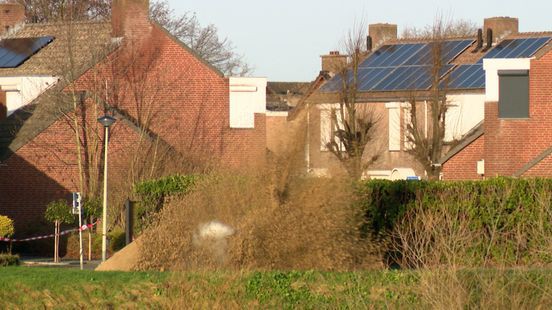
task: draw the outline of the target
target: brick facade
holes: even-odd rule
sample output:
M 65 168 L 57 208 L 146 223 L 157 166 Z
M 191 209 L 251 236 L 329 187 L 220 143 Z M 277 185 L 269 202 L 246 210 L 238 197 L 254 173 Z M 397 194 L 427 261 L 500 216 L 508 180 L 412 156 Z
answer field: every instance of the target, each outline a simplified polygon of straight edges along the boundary
M 499 119 L 498 114 L 498 102 L 487 102 L 485 109 L 485 134 L 487 138 L 485 146 L 486 174 L 490 177 L 500 175 L 512 175 L 552 145 L 552 135 L 548 134 L 552 131 L 552 81 L 552 53 L 548 53 L 541 58 L 532 60 L 529 75 L 529 119 Z
M 485 136 L 483 135 L 473 141 L 459 152 L 442 165 L 443 180 L 475 180 L 483 178 L 477 173 L 477 162 L 483 158 L 484 154 L 485 140 Z
M 110 196 L 114 192 L 121 199 L 130 194 L 129 181 L 134 180 L 138 163 L 144 163 L 153 157 L 160 156 L 155 149 L 160 140 L 176 153 L 205 162 L 218 163 L 224 167 L 237 168 L 264 162 L 266 148 L 266 119 L 264 114 L 255 114 L 255 129 L 232 129 L 229 125 L 229 80 L 200 59 L 191 51 L 169 35 L 165 30 L 154 24 L 133 23 L 132 31 L 141 33 L 135 41 L 131 35 L 123 41 L 122 46 L 84 74 L 76 81 L 67 87 L 65 91 L 84 91 L 91 97 L 97 97 L 99 103 L 107 97 L 107 104 L 120 111 L 127 121 L 120 120 L 113 126 L 110 137 L 109 160 Z M 15 220 L 17 231 L 22 232 L 29 225 L 41 221 L 47 203 L 60 198 L 67 198 L 69 193 L 80 189 L 74 130 L 66 117 L 61 117 L 19 149 L 0 165 L 0 214 L 8 215 Z M 102 144 L 103 132 L 96 122 L 96 117 L 103 112 L 101 106 L 88 99 L 80 117 L 96 134 Z M 86 177 L 99 181 L 102 162 L 86 163 L 91 173 Z M 86 150 L 97 160 L 102 158 L 101 144 L 94 147 L 89 140 Z M 139 133 L 138 126 L 147 127 L 148 137 Z M 121 203 L 116 197 L 111 197 L 111 203 Z M 144 158 L 138 158 L 138 153 L 144 153 Z

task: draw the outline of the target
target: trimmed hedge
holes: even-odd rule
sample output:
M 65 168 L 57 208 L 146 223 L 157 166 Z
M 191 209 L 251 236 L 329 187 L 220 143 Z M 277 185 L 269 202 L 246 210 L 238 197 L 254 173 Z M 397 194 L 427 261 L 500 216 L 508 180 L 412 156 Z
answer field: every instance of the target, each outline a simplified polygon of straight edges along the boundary
M 364 236 L 385 244 L 391 242 L 391 236 L 399 227 L 406 214 L 420 210 L 429 210 L 436 213 L 445 208 L 457 216 L 457 221 L 465 221 L 474 235 L 472 252 L 474 260 L 513 265 L 522 264 L 552 264 L 552 253 L 546 250 L 552 246 L 552 179 L 528 179 L 496 178 L 483 181 L 442 182 L 436 181 L 369 181 L 358 183 L 356 191 L 359 199 L 358 203 L 365 216 L 365 223 L 362 229 Z

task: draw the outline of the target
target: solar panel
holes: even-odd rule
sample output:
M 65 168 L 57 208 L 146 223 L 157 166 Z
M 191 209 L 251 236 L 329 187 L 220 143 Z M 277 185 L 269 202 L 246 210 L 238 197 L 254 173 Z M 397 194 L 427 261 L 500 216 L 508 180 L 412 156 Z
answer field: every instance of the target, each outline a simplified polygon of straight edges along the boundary
M 0 41 L 0 68 L 15 68 L 19 66 L 29 58 L 52 41 L 54 38 L 50 36 L 45 37 L 29 38 L 22 38 L 4 39 Z
M 432 66 L 401 66 L 403 67 L 398 67 L 384 79 L 373 88 L 373 90 L 382 91 L 414 90 L 426 89 L 431 86 Z M 443 76 L 454 67 L 451 65 L 447 65 L 440 69 L 440 76 Z
M 485 72 L 483 68 L 482 64 L 473 64 L 469 65 L 461 65 L 453 71 L 451 73 L 441 84 L 441 87 L 451 89 L 476 89 L 485 87 Z
M 486 54 L 478 63 L 482 63 L 484 58 L 525 58 L 533 56 L 537 51 L 550 41 L 550 37 L 541 37 L 539 38 L 513 39 L 504 40 L 493 49 Z
M 394 67 L 402 65 L 405 62 L 414 54 L 420 50 L 425 44 L 407 44 L 387 45 L 382 47 L 375 52 L 362 63 L 360 64 L 359 68 L 380 67 Z

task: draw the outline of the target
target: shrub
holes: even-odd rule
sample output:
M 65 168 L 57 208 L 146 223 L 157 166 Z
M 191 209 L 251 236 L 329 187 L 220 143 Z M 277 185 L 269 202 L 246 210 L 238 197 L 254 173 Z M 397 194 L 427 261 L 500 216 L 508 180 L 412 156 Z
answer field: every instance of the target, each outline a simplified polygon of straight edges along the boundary
M 6 216 L 1 216 L 0 214 L 0 237 L 7 238 L 9 238 L 13 236 L 15 232 L 13 220 Z
M 552 263 L 552 211 L 549 207 L 552 203 L 552 179 L 522 179 L 496 178 L 484 181 L 446 182 L 371 181 L 361 183 L 357 188 L 359 203 L 365 215 L 366 220 L 363 230 L 375 240 L 382 241 L 386 245 L 385 252 L 396 252 L 397 258 L 407 260 L 406 264 L 422 265 L 447 264 L 451 263 L 471 266 L 492 265 L 547 265 Z
M 19 257 L 18 255 L 6 254 L 0 254 L 0 267 L 12 266 L 16 266 L 19 265 Z
M 138 197 L 139 201 L 137 205 L 136 212 L 137 217 L 139 220 L 138 227 L 140 227 L 151 222 L 152 215 L 157 213 L 162 209 L 163 205 L 168 197 L 184 195 L 189 192 L 198 179 L 197 175 L 174 175 L 152 180 L 145 181 L 135 185 L 134 190 Z
M 117 230 L 115 231 L 114 231 L 109 234 L 110 244 L 110 249 L 112 253 L 116 252 L 120 250 L 126 246 L 126 236 L 124 231 Z

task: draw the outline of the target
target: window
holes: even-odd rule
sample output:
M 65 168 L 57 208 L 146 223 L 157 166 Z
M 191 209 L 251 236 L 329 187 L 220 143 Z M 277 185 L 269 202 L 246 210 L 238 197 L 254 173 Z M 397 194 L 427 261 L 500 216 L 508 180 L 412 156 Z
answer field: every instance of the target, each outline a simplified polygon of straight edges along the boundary
M 498 106 L 499 112 L 499 118 L 529 118 L 529 76 L 527 70 L 506 70 L 498 72 L 499 78 L 499 102 Z

